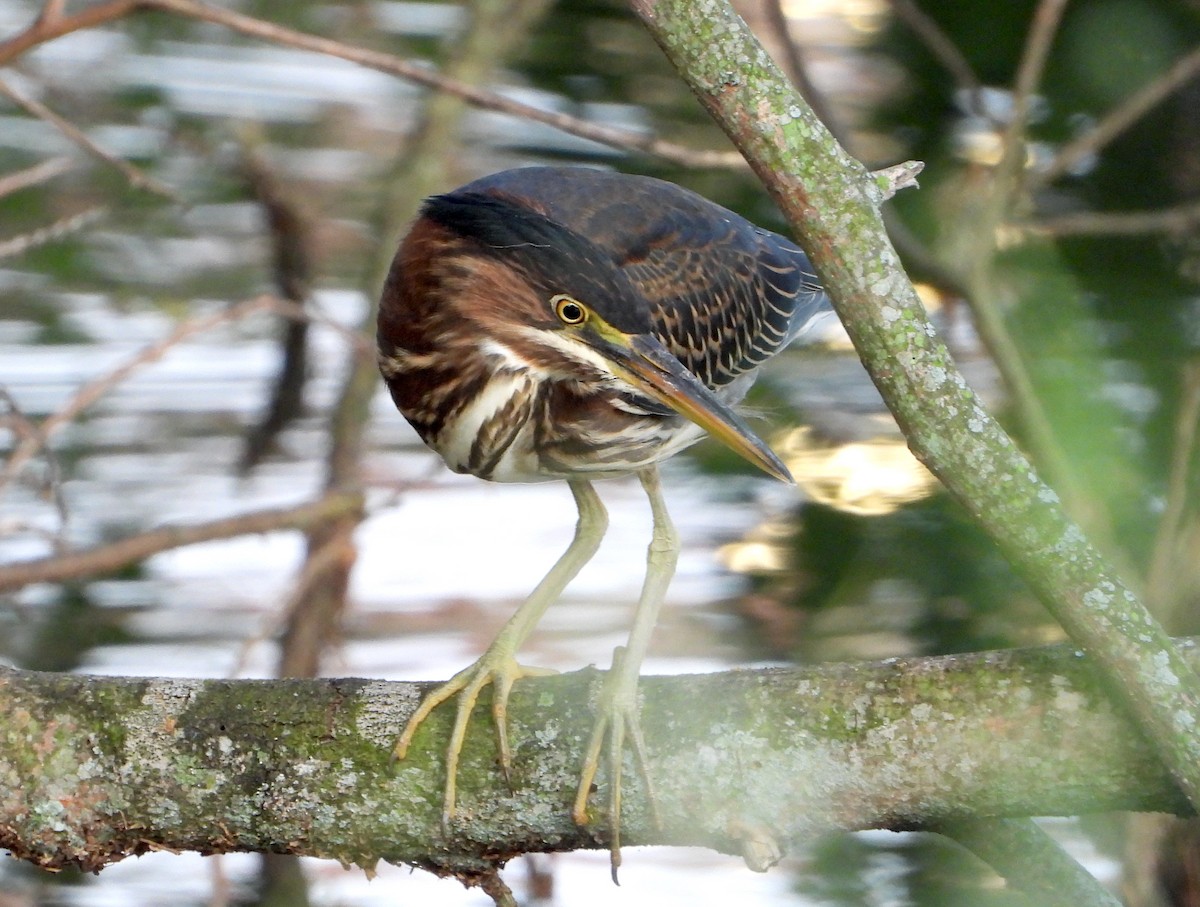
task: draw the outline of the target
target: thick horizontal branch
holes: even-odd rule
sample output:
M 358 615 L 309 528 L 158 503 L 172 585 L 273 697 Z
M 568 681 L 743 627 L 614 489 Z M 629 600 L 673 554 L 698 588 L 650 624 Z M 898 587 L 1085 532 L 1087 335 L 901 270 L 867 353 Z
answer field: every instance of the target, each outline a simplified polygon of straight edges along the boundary
M 147 849 L 284 852 L 328 857 L 369 866 L 379 859 L 469 875 L 520 852 L 603 847 L 607 822 L 579 829 L 570 820 L 570 801 L 592 717 L 589 704 L 597 671 L 518 682 L 510 706 L 514 763 L 510 789 L 500 780 L 486 701 L 470 727 L 459 782 L 460 815 L 448 830 L 441 829 L 442 756 L 450 715 L 439 709 L 420 732 L 408 759 L 393 768 L 389 756 L 395 735 L 422 694 L 423 685 L 366 680 L 242 681 L 141 679 L 31 673 L 0 671 L 0 846 L 43 867 L 78 865 L 91 870 Z M 663 822 L 652 827 L 635 771 L 627 769 L 623 839 L 630 844 L 698 845 L 757 858 L 830 830 L 927 827 L 970 817 L 1071 814 L 1118 809 L 1183 811 L 1187 805 L 1135 727 L 1103 694 L 1090 662 L 1070 647 L 1047 648 L 950 657 L 644 679 L 644 726 Z

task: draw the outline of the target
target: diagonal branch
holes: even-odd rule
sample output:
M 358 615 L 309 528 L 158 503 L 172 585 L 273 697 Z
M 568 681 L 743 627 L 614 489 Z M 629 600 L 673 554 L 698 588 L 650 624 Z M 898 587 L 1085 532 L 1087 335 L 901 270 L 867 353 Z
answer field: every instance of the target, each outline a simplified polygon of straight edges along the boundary
M 16 236 L 0 240 L 0 259 L 18 256 L 46 244 L 57 241 L 85 229 L 106 217 L 110 211 L 107 205 L 97 205 Z
M 0 177 L 0 199 L 23 189 L 40 185 L 75 168 L 75 163 L 70 157 L 58 156 L 40 162 L 27 168 Z
M 273 306 L 275 301 L 269 297 L 262 296 L 215 313 L 182 322 L 167 336 L 146 347 L 119 367 L 83 385 L 67 403 L 40 423 L 36 432 L 21 439 L 0 471 L 0 489 L 13 480 L 23 467 L 47 442 L 52 435 L 100 399 L 113 387 L 138 370 L 159 360 L 182 341 L 193 335 Z
M 0 79 L 0 94 L 31 115 L 52 125 L 70 141 L 90 155 L 119 171 L 132 187 L 153 193 L 182 205 L 183 200 L 173 189 L 126 161 L 117 157 L 95 142 L 85 133 L 68 120 L 62 117 L 36 99 L 25 96 Z
M 836 144 L 730 8 L 715 5 L 699 20 L 687 0 L 634 0 L 634 7 L 698 97 L 742 151 L 798 233 L 869 373 L 903 430 L 911 448 L 990 535 L 1078 646 L 1094 657 L 1116 693 L 1124 699 L 1193 804 L 1200 803 L 1200 678 L 1135 594 L 1064 512 L 1057 497 L 972 391 L 931 324 L 886 235 L 879 215 L 880 186 Z
M 55 551 L 61 553 L 66 547 L 65 538 L 70 516 L 63 490 L 61 464 L 53 451 L 47 450 L 45 458 L 46 468 L 38 483 L 37 493 L 41 498 L 52 501 L 58 518 L 58 529 L 52 532 L 36 527 L 14 524 L 10 521 L 0 529 L 0 534 L 30 531 L 40 535 L 50 541 Z M 0 402 L 8 412 L 0 421 L 0 427 L 9 431 L 15 439 L 37 435 L 37 424 L 27 416 L 16 399 L 4 386 L 0 384 Z M 0 592 L 4 589 L 0 580 Z M 0 567 L 0 575 L 4 569 Z
M 952 40 L 941 28 L 936 21 L 919 7 L 915 0 L 889 0 L 890 5 L 897 18 L 903 22 L 925 46 L 934 57 L 952 77 L 959 88 L 968 98 L 970 112 L 983 117 L 988 113 L 982 100 L 982 86 L 970 63 Z
M 61 15 L 61 4 L 53 4 L 43 9 L 43 13 L 25 30 L 0 44 L 0 66 L 8 66 L 16 59 L 36 46 L 69 34 L 111 22 L 124 17 L 137 10 L 141 5 L 139 0 L 110 0 L 85 7 L 77 13 L 67 16 Z
M 1034 188 L 1050 183 L 1068 173 L 1084 158 L 1100 151 L 1180 87 L 1200 76 L 1200 46 L 1176 60 L 1160 77 L 1133 92 L 1121 103 L 1108 112 L 1094 127 L 1061 147 L 1052 162 L 1045 168 L 1029 176 Z
M 1034 13 L 1030 29 L 1015 76 L 1013 90 L 1013 108 L 1004 136 L 1001 168 L 1006 178 L 1019 185 L 1026 169 L 1026 138 L 1033 99 L 1041 82 L 1051 48 L 1068 0 L 1040 0 Z M 1008 192 L 1003 195 L 1011 201 L 1016 199 L 1016 192 Z

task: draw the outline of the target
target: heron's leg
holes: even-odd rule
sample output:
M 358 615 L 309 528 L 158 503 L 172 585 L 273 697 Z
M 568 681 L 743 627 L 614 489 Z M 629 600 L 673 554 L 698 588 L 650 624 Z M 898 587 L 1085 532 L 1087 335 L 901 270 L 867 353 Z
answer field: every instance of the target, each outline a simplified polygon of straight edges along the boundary
M 457 768 L 469 720 L 480 692 L 489 683 L 494 684 L 493 714 L 497 732 L 501 768 L 507 779 L 511 760 L 507 731 L 507 701 L 513 682 L 523 677 L 545 675 L 553 671 L 521 665 L 515 659 L 517 650 L 532 631 L 549 605 L 557 599 L 568 584 L 594 555 L 607 529 L 607 513 L 592 485 L 583 479 L 568 482 L 578 507 L 578 519 L 573 541 L 531 594 L 504 626 L 483 655 L 474 663 L 428 694 L 408 721 L 394 748 L 394 758 L 403 760 L 419 726 L 436 706 L 458 694 L 456 718 L 447 749 L 443 821 L 448 822 L 455 814 Z
M 645 750 L 639 719 L 637 692 L 640 667 L 646 653 L 659 611 L 676 568 L 680 546 L 678 537 L 662 496 L 658 468 L 652 466 L 638 474 L 650 501 L 653 518 L 653 533 L 648 552 L 646 576 L 627 645 L 616 650 L 612 667 L 605 679 L 597 709 L 598 715 L 586 753 L 572 816 L 579 825 L 587 822 L 587 799 L 600 763 L 600 756 L 606 737 L 608 742 L 607 760 L 610 766 L 609 815 L 611 835 L 611 860 L 614 882 L 620 861 L 620 830 L 621 784 L 623 746 L 627 735 L 646 785 L 648 800 L 657 823 L 657 805 L 647 768 Z

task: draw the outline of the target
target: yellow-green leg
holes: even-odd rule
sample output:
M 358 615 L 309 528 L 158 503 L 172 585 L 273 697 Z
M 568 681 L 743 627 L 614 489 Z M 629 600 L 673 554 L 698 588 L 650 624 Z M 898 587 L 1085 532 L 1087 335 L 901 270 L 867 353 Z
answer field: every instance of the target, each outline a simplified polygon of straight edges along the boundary
M 481 690 L 490 683 L 494 685 L 492 712 L 497 733 L 500 764 L 505 777 L 509 776 L 511 757 L 507 732 L 507 702 L 513 683 L 519 678 L 549 674 L 551 670 L 520 665 L 514 656 L 547 609 L 595 553 L 607 529 L 607 512 L 589 481 L 569 481 L 579 514 L 574 537 L 567 549 L 478 660 L 427 695 L 408 721 L 394 748 L 394 759 L 404 759 L 419 726 L 436 707 L 453 696 L 458 695 L 456 718 L 447 749 L 443 822 L 448 823 L 455 815 L 457 768 L 469 720 Z
M 609 792 L 610 856 L 614 883 L 620 863 L 621 779 L 623 746 L 627 736 L 646 785 L 647 796 L 654 819 L 658 821 L 657 804 L 648 771 L 644 742 L 640 724 L 637 691 L 640 669 L 663 601 L 676 568 L 680 546 L 677 534 L 665 506 L 657 467 L 651 467 L 638 474 L 650 502 L 653 518 L 653 535 L 648 551 L 646 575 L 627 645 L 614 651 L 613 665 L 605 679 L 598 702 L 597 717 L 586 753 L 573 811 L 574 820 L 579 824 L 587 823 L 587 799 L 600 764 L 600 755 L 607 737 L 607 759 L 611 774 Z

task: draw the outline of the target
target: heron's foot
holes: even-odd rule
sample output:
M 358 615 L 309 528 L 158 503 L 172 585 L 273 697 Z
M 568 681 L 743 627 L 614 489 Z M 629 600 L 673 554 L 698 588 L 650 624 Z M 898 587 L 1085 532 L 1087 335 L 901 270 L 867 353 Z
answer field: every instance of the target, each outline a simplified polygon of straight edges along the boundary
M 623 648 L 618 648 L 614 654 L 613 667 L 605 678 L 597 706 L 597 716 L 586 752 L 580 781 L 573 807 L 573 819 L 579 826 L 588 824 L 587 804 L 607 740 L 606 757 L 610 773 L 608 812 L 610 839 L 610 860 L 613 882 L 619 884 L 617 874 L 621 861 L 620 848 L 623 754 L 626 739 L 630 743 L 645 789 L 652 820 L 656 826 L 661 824 L 656 796 L 649 771 L 637 697 L 638 672 L 625 669 Z
M 393 760 L 404 760 L 419 727 L 436 707 L 453 697 L 458 697 L 455 721 L 446 750 L 446 774 L 442 818 L 443 826 L 447 826 L 455 816 L 457 789 L 456 784 L 457 770 L 468 724 L 481 691 L 489 684 L 493 684 L 492 715 L 497 734 L 500 767 L 506 781 L 510 780 L 511 753 L 507 725 L 507 707 L 510 691 L 515 681 L 527 677 L 544 676 L 557 673 L 550 669 L 522 665 L 517 662 L 510 647 L 497 640 L 477 661 L 428 694 L 409 719 L 393 750 Z

